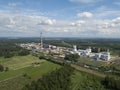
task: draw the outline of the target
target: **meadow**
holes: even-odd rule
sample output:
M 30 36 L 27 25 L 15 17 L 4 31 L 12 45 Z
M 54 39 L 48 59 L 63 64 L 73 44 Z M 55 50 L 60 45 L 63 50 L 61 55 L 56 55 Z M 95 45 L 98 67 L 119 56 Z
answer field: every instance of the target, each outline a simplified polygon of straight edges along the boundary
M 1 64 L 5 67 L 9 67 L 10 70 L 14 70 L 24 68 L 32 65 L 32 63 L 37 62 L 42 63 L 40 62 L 44 62 L 44 60 L 40 60 L 36 57 L 31 56 L 33 55 L 28 55 L 26 56 L 15 56 L 10 58 L 6 58 L 2 57 L 0 59 Z
M 1 56 L 0 61 L 2 63 L 4 67 L 8 67 L 9 69 L 8 71 L 0 72 L 0 86 L 1 90 L 21 90 L 23 86 L 24 87 L 27 84 L 31 82 L 33 80 L 35 80 L 39 78 L 43 75 L 48 73 L 56 69 L 56 68 L 60 68 L 61 66 L 47 61 L 42 59 L 41 60 L 37 57 L 35 57 L 31 55 L 26 55 L 28 56 L 16 56 L 9 58 L 2 58 Z M 32 65 L 35 63 L 39 63 L 39 65 Z
M 84 65 L 86 64 L 87 65 L 95 67 L 98 67 L 107 65 L 107 63 L 105 62 L 100 61 L 96 61 L 92 59 L 84 57 L 80 57 L 78 61 L 79 64 Z
M 71 85 L 71 90 L 108 90 L 104 87 L 105 86 L 101 84 L 101 82 L 103 79 L 103 78 L 90 74 L 83 72 L 75 70 L 73 75 L 71 77 L 72 84 Z

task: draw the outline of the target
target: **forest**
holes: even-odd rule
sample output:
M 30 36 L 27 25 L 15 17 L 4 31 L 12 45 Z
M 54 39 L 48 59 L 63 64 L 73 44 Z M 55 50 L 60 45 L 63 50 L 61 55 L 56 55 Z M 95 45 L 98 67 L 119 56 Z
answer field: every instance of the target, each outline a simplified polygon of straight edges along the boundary
M 73 74 L 74 68 L 73 68 L 68 65 L 64 65 L 63 67 L 54 71 L 53 71 L 50 73 L 46 75 L 42 76 L 43 77 L 37 80 L 38 81 L 33 81 L 30 85 L 26 85 L 23 89 L 24 90 L 70 90 L 69 85 L 70 87 L 71 83 L 70 76 Z
M 2 42 L 4 43 L 0 43 L 0 57 L 9 58 L 16 55 L 21 56 L 28 55 L 29 53 L 29 51 L 18 46 L 14 43 L 6 43 Z
M 10 58 L 14 56 L 25 56 L 31 53 L 30 52 L 30 51 L 20 47 L 21 46 L 16 45 L 15 41 L 14 43 L 13 43 L 9 41 L 7 43 L 7 40 L 0 40 L 0 57 L 6 58 Z M 10 69 L 8 67 L 4 67 L 0 62 L 0 72 L 4 71 L 8 71 Z
M 23 90 L 120 90 L 120 85 L 119 87 L 120 82 L 120 78 L 118 77 L 111 76 L 107 76 L 104 78 L 99 77 L 86 73 L 77 71 L 69 65 L 68 64 L 64 64 L 60 69 L 56 69 L 56 70 L 49 73 L 45 75 L 44 75 L 41 77 L 36 81 L 35 80 L 33 81 L 29 84 L 25 85 L 25 87 L 23 87 Z M 78 76 L 76 75 L 77 73 L 78 75 Z M 77 84 L 76 82 L 77 80 Z M 77 85 L 74 85 L 75 84 Z

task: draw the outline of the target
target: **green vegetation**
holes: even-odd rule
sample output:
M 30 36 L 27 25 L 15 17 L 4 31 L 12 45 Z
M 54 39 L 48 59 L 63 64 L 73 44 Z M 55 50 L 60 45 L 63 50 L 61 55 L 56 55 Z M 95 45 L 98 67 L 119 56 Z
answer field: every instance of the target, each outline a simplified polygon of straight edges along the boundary
M 18 54 L 20 56 L 24 56 L 30 54 L 28 50 L 24 49 L 23 49 L 19 51 Z
M 21 90 L 24 86 L 32 81 L 33 80 L 26 77 L 20 76 L 16 76 L 18 77 L 13 77 L 15 78 L 10 79 L 0 82 L 0 90 Z
M 115 62 L 110 64 L 112 68 L 113 67 L 115 70 L 119 70 L 120 72 L 120 57 L 118 57 L 113 61 Z
M 70 65 L 76 69 L 76 70 L 85 72 L 96 76 L 104 78 L 105 76 L 105 74 L 104 73 L 93 70 L 86 68 L 73 64 Z
M 41 78 L 36 81 L 33 81 L 29 86 L 29 84 L 24 87 L 23 90 L 70 90 L 69 85 L 70 87 L 71 81 L 70 80 L 70 76 L 71 76 L 74 69 L 68 65 L 65 64 L 62 68 L 56 70 L 46 75 L 45 75 Z
M 16 90 L 21 90 L 24 86 L 24 90 L 28 90 L 29 87 L 29 90 L 36 90 L 33 88 L 40 88 L 40 90 L 44 90 L 43 88 L 45 87 L 45 89 L 46 90 L 56 90 L 55 87 L 58 90 L 113 90 L 111 89 L 119 90 L 117 85 L 115 85 L 119 83 L 118 79 L 113 79 L 112 83 L 115 86 L 113 86 L 110 88 L 107 87 L 112 84 L 105 82 L 111 82 L 111 79 L 104 79 L 104 76 L 98 75 L 100 73 L 92 74 L 96 72 L 92 71 L 90 71 L 90 74 L 88 74 L 89 72 L 82 68 L 81 70 L 79 66 L 75 67 L 72 65 L 75 69 L 80 70 L 80 72 L 75 70 L 73 74 L 73 70 L 66 66 L 68 65 L 66 65 L 61 68 L 60 67 L 61 67 L 60 65 L 56 64 L 50 59 L 47 61 L 43 59 L 40 59 L 31 55 L 27 55 L 29 56 L 16 56 L 9 58 L 1 58 L 0 60 L 4 60 L 3 64 L 6 64 L 10 69 L 9 71 L 3 72 L 0 73 L 0 88 L 3 90 L 11 90 L 15 89 Z M 17 64 L 23 68 L 19 68 L 17 67 L 11 68 L 11 66 L 9 66 L 9 64 L 14 65 L 14 62 L 17 66 Z M 85 71 L 88 72 L 88 73 L 85 73 Z M 61 69 L 57 69 L 55 68 L 59 68 Z M 11 63 L 7 63 L 10 62 L 11 60 Z M 14 84 L 11 83 L 16 83 Z M 63 65 L 62 63 L 61 65 Z M 27 63 L 28 62 L 30 63 Z M 81 72 L 82 71 L 84 72 Z
M 33 80 L 41 77 L 41 76 L 54 70 L 57 68 L 60 68 L 61 66 L 47 61 L 42 59 L 40 59 L 31 55 L 27 55 L 29 56 L 16 56 L 9 58 L 5 58 L 1 57 L 0 60 L 5 67 L 6 65 L 9 69 L 8 71 L 2 72 L 0 74 L 0 88 L 2 88 L 2 90 L 8 90 L 9 87 L 9 89 L 10 90 L 21 90 L 21 89 L 24 85 L 29 83 Z M 16 84 L 15 85 L 11 85 L 12 82 Z M 8 87 L 6 87 L 7 85 Z M 19 79 L 20 78 L 22 79 Z
M 40 59 L 31 55 L 26 55 L 28 56 L 16 56 L 9 58 L 5 58 L 1 57 L 0 60 L 1 64 L 5 67 L 9 67 L 7 68 L 12 69 L 14 70 L 19 69 L 30 66 L 33 64 L 31 63 L 38 62 L 42 62 L 45 60 L 38 60 Z
M 99 61 L 91 60 L 89 58 L 81 57 L 78 59 L 78 63 L 81 65 L 87 65 L 97 67 L 103 66 L 108 65 L 106 64 L 108 63 Z
M 70 55 L 66 55 L 65 58 L 65 59 L 73 62 L 77 62 L 79 57 L 79 55 L 77 54 L 68 54 Z
M 101 82 L 103 79 L 94 75 L 90 74 L 84 72 L 74 71 L 74 73 L 71 78 L 72 81 L 71 90 L 107 90 L 104 86 L 104 84 L 103 86 Z
M 107 76 L 106 76 L 104 80 L 103 84 L 106 85 L 107 88 L 113 90 L 120 90 L 120 77 Z
M 4 69 L 3 65 L 0 65 L 0 72 L 4 71 Z
M 92 51 L 96 52 L 103 51 L 109 49 L 112 55 L 116 55 L 120 56 L 120 39 L 102 39 L 96 38 L 98 39 L 91 39 L 93 38 L 89 39 L 75 38 L 43 38 L 44 43 L 54 45 L 67 47 L 71 47 L 72 49 L 73 45 L 77 45 L 78 48 L 87 49 L 85 48 L 91 47 L 92 49 Z M 9 45 L 15 43 L 24 43 L 35 42 L 39 42 L 39 38 L 27 38 L 11 39 L 7 39 L 3 38 L 5 39 L 0 39 L 0 44 L 3 43 L 9 43 Z
M 59 66 L 49 62 L 45 61 L 44 62 L 39 65 L 41 66 L 34 67 L 36 66 L 31 66 L 20 69 L 14 70 L 10 70 L 6 72 L 0 73 L 0 80 L 4 80 L 10 78 L 17 77 L 15 76 L 21 75 L 25 73 L 29 75 L 30 77 L 35 78 L 39 77 L 39 76 L 48 72 L 57 69 L 55 68 L 59 68 Z
M 29 51 L 18 46 L 14 44 L 17 43 L 22 42 L 31 42 L 33 41 L 38 42 L 38 39 L 14 39 L 8 40 L 10 39 L 6 40 L 0 40 L 0 70 L 3 72 L 0 72 L 0 89 L 3 90 L 20 90 L 24 87 L 25 90 L 29 88 L 29 90 L 36 90 L 33 88 L 38 88 L 41 90 L 45 90 L 41 89 L 45 87 L 45 89 L 46 90 L 51 90 L 49 89 L 55 90 L 118 90 L 120 89 L 119 85 L 120 81 L 119 77 L 120 73 L 118 74 L 117 72 L 118 77 L 113 74 L 113 75 L 105 77 L 107 75 L 104 73 L 89 69 L 90 68 L 85 68 L 80 65 L 88 65 L 88 66 L 101 68 L 101 70 L 110 70 L 108 69 L 115 70 L 120 70 L 119 68 L 120 64 L 119 58 L 115 58 L 117 59 L 115 62 L 110 64 L 110 66 L 109 67 L 107 63 L 93 61 L 89 60 L 86 58 L 81 57 L 78 60 L 78 56 L 74 55 L 67 55 L 65 59 L 74 62 L 79 62 L 76 64 L 72 64 L 71 62 L 71 66 L 69 69 L 67 66 L 63 66 L 65 62 L 62 60 L 52 58 L 54 57 L 40 56 L 36 57 L 29 54 Z M 119 40 L 95 39 L 87 39 L 81 40 L 83 39 L 68 39 L 62 38 L 64 39 L 52 40 L 54 39 L 48 40 L 43 41 L 47 43 L 60 46 L 71 47 L 72 49 L 72 45 L 75 44 L 79 47 L 77 48 L 82 48 L 84 49 L 89 47 L 90 46 L 94 52 L 104 51 L 105 50 L 110 49 L 110 50 L 113 55 L 118 55 L 119 57 L 120 51 L 120 44 Z M 77 70 L 72 71 L 71 67 L 73 67 Z
M 77 45 L 78 48 L 87 49 L 85 48 L 91 47 L 93 52 L 107 51 L 105 50 L 109 49 L 112 55 L 115 55 L 120 56 L 120 39 L 97 39 L 99 38 L 95 39 L 88 39 L 74 38 L 54 38 L 52 39 L 46 40 L 43 42 L 48 43 L 54 45 L 67 47 L 71 47 L 72 49 L 73 45 Z
M 18 46 L 14 44 L 8 43 L 0 43 L 0 57 L 9 58 L 17 55 L 22 56 L 28 55 L 29 53 L 29 51 Z

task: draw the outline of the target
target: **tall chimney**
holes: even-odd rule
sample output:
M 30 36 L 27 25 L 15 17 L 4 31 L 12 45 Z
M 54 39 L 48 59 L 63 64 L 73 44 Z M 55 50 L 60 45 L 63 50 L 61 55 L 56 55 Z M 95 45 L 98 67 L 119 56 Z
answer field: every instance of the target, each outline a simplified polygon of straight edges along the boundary
M 42 37 L 42 31 L 40 34 L 40 47 L 42 50 L 43 46 Z

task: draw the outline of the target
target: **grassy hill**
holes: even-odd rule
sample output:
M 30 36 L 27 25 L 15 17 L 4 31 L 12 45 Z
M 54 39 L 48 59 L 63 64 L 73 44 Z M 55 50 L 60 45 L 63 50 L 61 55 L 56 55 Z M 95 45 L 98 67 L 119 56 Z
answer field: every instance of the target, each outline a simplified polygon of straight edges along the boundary
M 37 62 L 42 63 L 40 62 L 44 62 L 44 60 L 40 60 L 36 57 L 31 56 L 33 55 L 29 55 L 27 56 L 16 56 L 9 58 L 5 58 L 1 57 L 0 60 L 1 64 L 5 67 L 9 67 L 9 69 L 14 70 L 27 67 L 32 65 L 32 63 Z
M 90 74 L 84 72 L 76 71 L 78 70 L 74 71 L 74 73 L 71 78 L 72 83 L 71 88 L 71 90 L 108 90 L 104 87 L 105 86 L 101 84 L 101 82 L 103 78 Z
M 28 83 L 29 83 L 33 80 L 37 79 L 41 76 L 54 70 L 57 68 L 60 68 L 60 66 L 56 64 L 52 63 L 42 59 L 43 60 L 38 59 L 38 58 L 31 55 L 27 55 L 29 56 L 17 56 L 10 58 L 0 58 L 0 61 L 2 65 L 9 68 L 9 71 L 4 72 L 0 72 L 0 86 L 1 90 L 21 90 L 22 87 Z M 34 63 L 39 63 L 38 65 L 34 65 Z
M 8 67 L 9 69 L 9 71 L 4 72 L 0 72 L 0 90 L 20 90 L 27 84 L 31 83 L 31 81 L 36 80 L 42 76 L 48 73 L 49 73 L 57 68 L 60 68 L 61 66 L 57 64 L 47 61 L 31 55 L 27 55 L 29 56 L 16 56 L 9 58 L 2 58 L 1 56 L 0 60 L 1 64 L 5 66 L 3 67 Z M 70 90 L 107 90 L 101 83 L 101 82 L 104 78 L 104 75 L 100 74 L 101 73 L 94 72 L 94 74 L 93 75 L 93 71 L 89 71 L 89 70 L 78 67 L 71 65 L 74 67 L 79 70 L 75 70 L 73 75 L 71 77 L 71 82 L 72 82 L 70 86 Z M 87 73 L 83 71 L 88 70 L 86 71 L 91 73 Z M 40 63 L 37 65 L 35 65 L 35 63 Z

